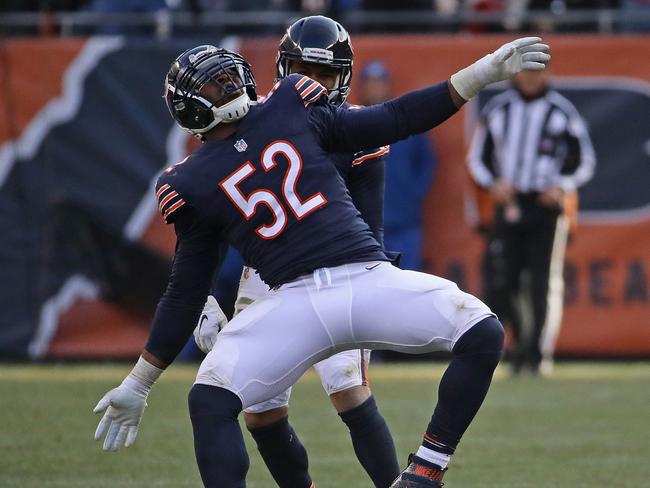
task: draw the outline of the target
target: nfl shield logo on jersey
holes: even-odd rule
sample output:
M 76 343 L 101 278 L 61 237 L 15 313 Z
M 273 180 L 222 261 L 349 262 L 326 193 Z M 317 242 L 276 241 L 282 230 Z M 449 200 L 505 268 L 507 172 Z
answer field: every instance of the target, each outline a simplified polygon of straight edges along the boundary
M 239 140 L 238 139 L 234 145 L 235 149 L 239 152 L 244 152 L 247 148 L 247 143 L 242 139 Z

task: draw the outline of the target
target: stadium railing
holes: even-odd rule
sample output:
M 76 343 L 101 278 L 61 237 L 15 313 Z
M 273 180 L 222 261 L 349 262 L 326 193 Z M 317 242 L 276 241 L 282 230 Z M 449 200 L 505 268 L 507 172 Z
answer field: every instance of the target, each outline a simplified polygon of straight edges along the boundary
M 376 11 L 354 10 L 343 12 L 339 18 L 352 32 L 383 30 L 405 32 L 413 31 L 454 32 L 462 30 L 478 30 L 520 31 L 529 29 L 558 31 L 610 33 L 615 32 L 650 32 L 650 8 L 641 10 L 618 10 L 614 9 L 547 11 L 499 12 L 481 12 L 463 11 L 448 15 L 442 14 L 434 10 L 394 11 Z M 300 12 L 286 11 L 204 11 L 199 14 L 185 11 L 162 10 L 154 13 L 104 13 L 84 11 L 64 12 L 5 12 L 0 18 L 0 35 L 8 35 L 36 29 L 42 24 L 46 14 L 47 20 L 58 27 L 61 36 L 83 35 L 107 28 L 141 28 L 154 33 L 163 39 L 193 28 L 211 28 L 238 31 L 252 27 L 254 32 L 270 33 L 282 31 L 288 23 L 300 16 Z

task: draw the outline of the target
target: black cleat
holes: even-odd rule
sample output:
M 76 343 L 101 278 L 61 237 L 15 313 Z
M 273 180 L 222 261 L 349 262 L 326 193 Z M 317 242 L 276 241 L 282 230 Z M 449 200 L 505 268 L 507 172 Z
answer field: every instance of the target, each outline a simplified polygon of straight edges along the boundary
M 441 470 L 438 466 L 412 454 L 408 458 L 408 466 L 388 488 L 440 488 L 444 485 L 441 480 L 445 470 Z

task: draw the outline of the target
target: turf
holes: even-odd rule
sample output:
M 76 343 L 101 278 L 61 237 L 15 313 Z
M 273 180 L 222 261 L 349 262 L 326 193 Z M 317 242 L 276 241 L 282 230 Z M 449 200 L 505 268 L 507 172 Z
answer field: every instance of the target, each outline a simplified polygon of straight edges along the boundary
M 650 464 L 647 460 L 650 443 L 650 363 L 562 365 L 550 379 L 526 377 L 511 379 L 500 369 L 484 406 L 459 447 L 446 480 L 448 488 L 513 488 L 650 487 Z M 0 366 L 0 488 L 101 487 L 201 487 L 193 456 L 191 433 L 185 398 L 193 378 L 194 366 L 173 366 L 153 390 L 137 442 L 131 449 L 106 454 L 92 438 L 98 418 L 90 412 L 98 399 L 128 371 L 129 365 Z M 310 373 L 294 388 L 291 420 L 310 454 L 311 472 L 319 487 L 367 488 L 372 486 L 355 459 L 347 432 L 331 407 L 316 377 Z M 379 407 L 389 422 L 402 460 L 417 446 L 431 413 L 442 364 L 420 363 L 413 365 L 374 365 L 370 371 Z M 249 443 L 251 466 L 247 485 L 251 488 L 275 487 L 256 452 Z

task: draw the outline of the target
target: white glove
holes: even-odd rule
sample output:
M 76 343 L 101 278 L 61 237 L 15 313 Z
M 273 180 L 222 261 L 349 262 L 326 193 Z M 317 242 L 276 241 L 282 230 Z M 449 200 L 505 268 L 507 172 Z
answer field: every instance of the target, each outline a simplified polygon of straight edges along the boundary
M 544 70 L 550 59 L 549 46 L 541 43 L 542 39 L 537 37 L 525 37 L 510 42 L 502 46 L 494 52 L 487 55 L 455 74 L 450 79 L 451 83 L 461 97 L 468 101 L 488 84 L 506 80 L 523 70 Z
M 209 295 L 198 323 L 194 330 L 194 335 L 195 341 L 200 350 L 207 354 L 212 350 L 218 334 L 221 330 L 228 322 L 227 318 L 214 297 Z
M 117 451 L 123 443 L 128 448 L 134 443 L 150 389 L 163 370 L 152 365 L 141 357 L 129 375 L 123 380 L 122 384 L 106 393 L 94 409 L 94 414 L 106 411 L 99 423 L 95 433 L 95 440 L 99 440 L 108 429 L 103 445 L 104 450 Z

